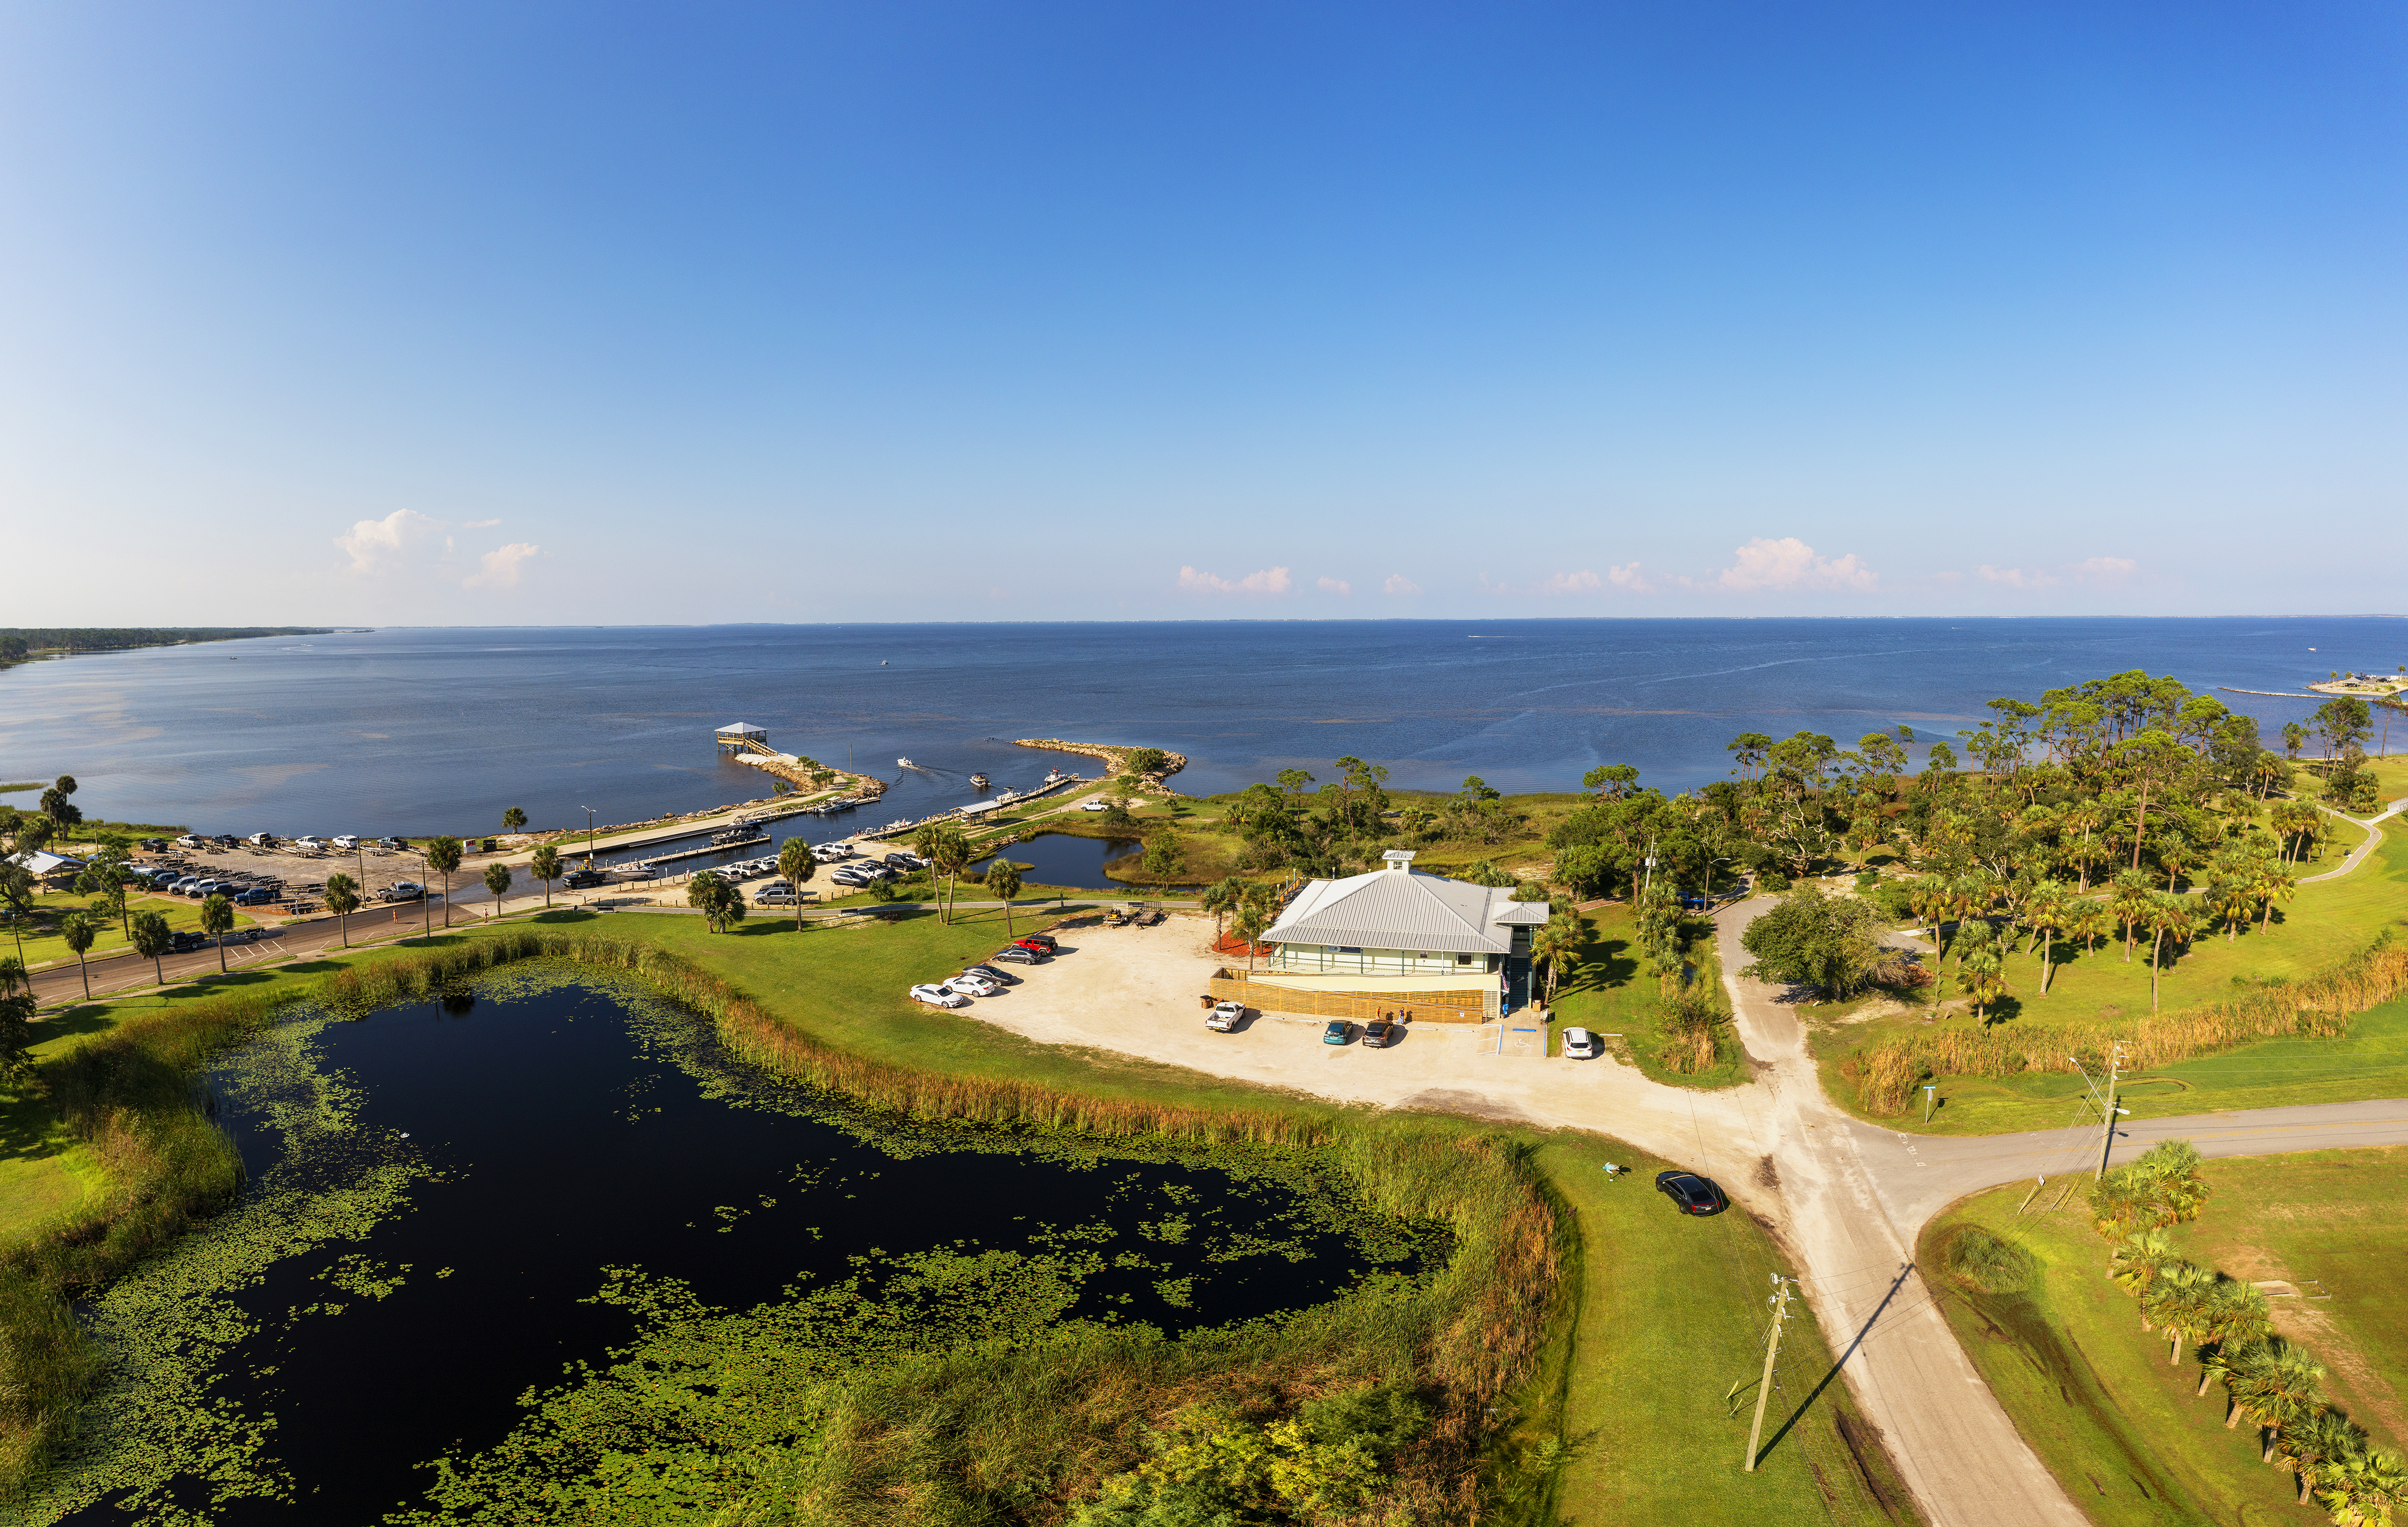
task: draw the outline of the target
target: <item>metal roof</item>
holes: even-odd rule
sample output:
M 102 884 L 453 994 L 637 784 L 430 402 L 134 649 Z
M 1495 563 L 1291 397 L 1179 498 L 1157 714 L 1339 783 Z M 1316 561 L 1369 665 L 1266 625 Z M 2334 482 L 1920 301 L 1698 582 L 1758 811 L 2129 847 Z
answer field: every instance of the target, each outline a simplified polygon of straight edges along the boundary
M 1511 901 L 1510 887 L 1497 888 L 1405 871 L 1383 870 L 1340 879 L 1312 881 L 1263 936 L 1268 943 L 1440 953 L 1508 954 L 1511 950 L 1511 928 L 1547 920 L 1548 903 Z

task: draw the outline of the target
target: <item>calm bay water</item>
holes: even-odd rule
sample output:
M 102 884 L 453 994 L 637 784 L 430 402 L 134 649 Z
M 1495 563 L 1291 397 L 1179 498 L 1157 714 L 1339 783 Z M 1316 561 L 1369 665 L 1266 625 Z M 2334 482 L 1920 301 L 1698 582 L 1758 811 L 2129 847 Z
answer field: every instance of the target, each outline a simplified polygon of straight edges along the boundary
M 716 756 L 710 731 L 737 720 L 767 727 L 772 746 L 897 778 L 880 820 L 973 800 L 969 772 L 1025 787 L 1063 758 L 1009 745 L 1022 736 L 1165 746 L 1192 758 L 1178 786 L 1197 794 L 1234 788 L 1294 765 L 1330 778 L 1329 759 L 1349 753 L 1389 766 L 1395 785 L 1452 789 L 1471 772 L 1506 790 L 1570 788 L 1597 762 L 1629 761 L 1668 790 L 1722 776 L 1735 732 L 1818 730 L 1843 742 L 1904 722 L 1929 740 L 1978 722 L 1984 702 L 2133 668 L 2172 674 L 2193 686 L 2294 690 L 2335 669 L 2392 669 L 2408 659 L 2408 624 L 2386 617 L 2249 619 L 1511 621 L 398 629 L 79 656 L 0 672 L 0 778 L 30 780 L 74 772 L 87 814 L 249 833 L 491 831 L 506 806 L 523 805 L 538 826 L 628 821 L 767 794 L 764 776 Z M 2272 726 L 2305 715 L 2314 701 L 2219 696 Z

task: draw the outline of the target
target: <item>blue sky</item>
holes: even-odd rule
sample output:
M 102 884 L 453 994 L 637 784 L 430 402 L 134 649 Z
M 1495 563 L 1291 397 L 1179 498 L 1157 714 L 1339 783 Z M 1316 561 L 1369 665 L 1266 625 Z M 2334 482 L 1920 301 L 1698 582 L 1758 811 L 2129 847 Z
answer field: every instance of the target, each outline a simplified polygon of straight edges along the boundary
M 14 570 L 5 621 L 380 623 L 1743 613 L 2285 612 L 2401 609 L 2408 21 L 2391 6 L 563 5 L 145 6 L 48 0 L 0 10 L 0 492 Z

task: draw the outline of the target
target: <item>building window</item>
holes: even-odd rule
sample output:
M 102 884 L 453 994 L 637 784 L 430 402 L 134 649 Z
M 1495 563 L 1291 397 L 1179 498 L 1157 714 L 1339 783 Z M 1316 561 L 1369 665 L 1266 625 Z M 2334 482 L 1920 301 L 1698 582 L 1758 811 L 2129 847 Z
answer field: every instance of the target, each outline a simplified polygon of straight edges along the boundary
M 1458 954 L 1455 958 L 1455 963 L 1459 966 L 1468 966 L 1471 964 L 1473 957 L 1469 955 Z

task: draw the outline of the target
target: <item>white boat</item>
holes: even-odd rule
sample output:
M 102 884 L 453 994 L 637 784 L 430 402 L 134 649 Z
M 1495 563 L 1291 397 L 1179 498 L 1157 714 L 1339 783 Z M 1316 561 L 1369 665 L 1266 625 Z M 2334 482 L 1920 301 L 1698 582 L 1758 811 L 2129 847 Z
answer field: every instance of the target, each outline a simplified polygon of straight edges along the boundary
M 982 789 L 988 787 L 991 784 L 990 778 L 982 773 L 973 773 L 969 778 L 969 784 L 974 787 Z
M 912 769 L 917 767 L 909 757 L 898 757 L 897 762 L 898 768 Z

